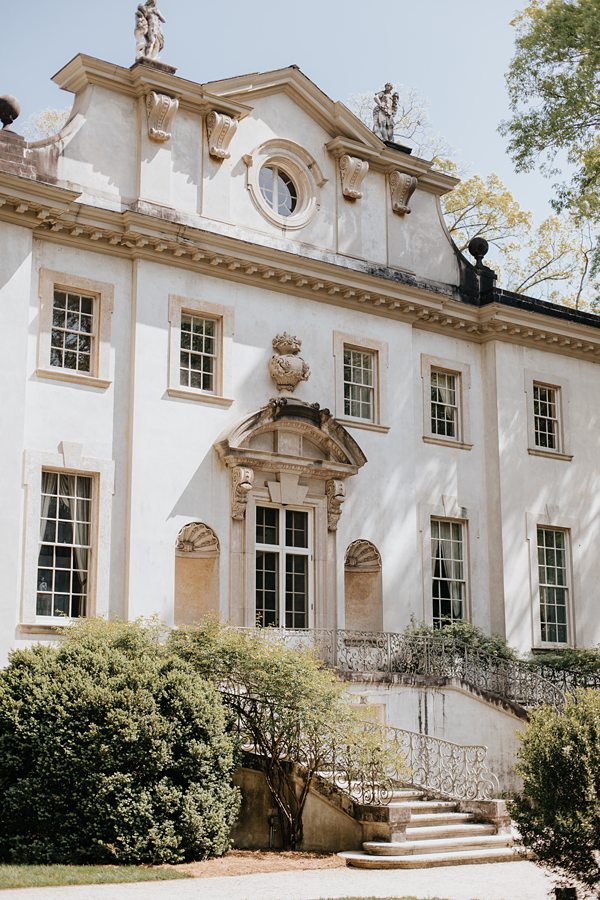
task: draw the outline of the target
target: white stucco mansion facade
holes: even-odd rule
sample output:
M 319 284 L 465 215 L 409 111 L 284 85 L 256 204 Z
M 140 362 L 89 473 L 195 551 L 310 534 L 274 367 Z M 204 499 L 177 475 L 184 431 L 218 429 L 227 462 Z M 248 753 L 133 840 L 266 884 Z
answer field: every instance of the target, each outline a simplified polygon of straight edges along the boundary
M 473 266 L 456 250 L 441 219 L 439 199 L 455 182 L 396 145 L 386 144 L 294 67 L 201 85 L 181 79 L 167 66 L 142 61 L 128 69 L 79 54 L 54 77 L 75 99 L 70 119 L 56 138 L 28 145 L 9 131 L 0 132 L 0 366 L 2 380 L 0 630 L 2 659 L 15 645 L 52 638 L 57 626 L 85 614 L 132 618 L 157 614 L 168 624 L 196 621 L 210 610 L 237 624 L 398 631 L 412 620 L 441 622 L 463 617 L 524 651 L 555 646 L 590 646 L 600 641 L 600 483 L 599 458 L 600 318 L 502 292 L 484 265 Z

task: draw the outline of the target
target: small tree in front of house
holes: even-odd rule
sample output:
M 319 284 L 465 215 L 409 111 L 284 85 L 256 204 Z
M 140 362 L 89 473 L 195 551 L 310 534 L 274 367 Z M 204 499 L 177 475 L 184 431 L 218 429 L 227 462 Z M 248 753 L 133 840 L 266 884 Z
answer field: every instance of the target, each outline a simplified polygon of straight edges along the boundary
M 239 808 L 238 791 L 230 785 L 235 756 L 225 711 L 216 690 L 183 661 L 169 654 L 154 627 L 90 620 L 68 630 L 60 645 L 40 645 L 14 652 L 7 667 L 0 675 L 0 860 L 7 862 L 30 863 L 175 863 L 224 853 L 230 847 L 230 832 Z
M 539 863 L 559 875 L 563 883 L 577 884 L 586 895 L 596 897 L 600 886 L 600 867 L 598 853 L 600 846 L 600 692 L 593 690 L 578 690 L 574 695 L 568 695 L 564 709 L 560 711 L 545 706 L 532 713 L 529 725 L 523 734 L 516 771 L 523 778 L 523 788 L 510 802 L 509 809 L 519 828 L 524 844 L 533 851 Z
M 279 818 L 285 848 L 296 849 L 301 845 L 303 836 L 303 813 L 311 786 L 318 773 L 325 770 L 348 789 L 362 784 L 364 801 L 377 792 L 380 785 L 405 774 L 404 761 L 393 748 L 387 746 L 383 730 L 366 722 L 358 707 L 343 696 L 344 684 L 307 649 L 289 649 L 266 629 L 242 631 L 224 627 L 213 621 L 208 621 L 196 628 L 174 632 L 171 636 L 171 645 L 175 652 L 195 667 L 199 674 L 214 681 L 237 718 L 242 743 L 254 750 L 254 762 L 264 774 Z

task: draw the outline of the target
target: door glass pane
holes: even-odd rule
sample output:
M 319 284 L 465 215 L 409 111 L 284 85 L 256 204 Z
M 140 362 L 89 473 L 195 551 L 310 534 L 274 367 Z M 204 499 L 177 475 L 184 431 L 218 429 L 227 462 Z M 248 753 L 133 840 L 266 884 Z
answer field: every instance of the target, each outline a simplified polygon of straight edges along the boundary
M 272 626 L 277 627 L 279 623 L 278 612 L 278 603 L 279 557 L 277 553 L 272 552 L 256 551 L 256 625 L 264 627 Z
M 274 508 L 266 507 L 256 507 L 256 540 L 257 544 L 271 544 L 275 545 L 279 543 L 278 537 L 279 521 L 279 510 Z
M 301 555 L 286 554 L 285 584 L 285 628 L 306 628 L 308 624 L 307 608 L 308 566 L 308 556 Z
M 308 548 L 308 513 L 299 511 L 286 510 L 286 531 L 285 542 L 287 547 L 291 547 Z

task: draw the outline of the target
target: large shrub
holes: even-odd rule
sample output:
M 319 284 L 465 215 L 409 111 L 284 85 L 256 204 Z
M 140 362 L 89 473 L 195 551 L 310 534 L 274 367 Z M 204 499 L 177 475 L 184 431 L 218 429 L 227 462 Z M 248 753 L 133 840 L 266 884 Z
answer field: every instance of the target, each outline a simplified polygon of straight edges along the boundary
M 449 649 L 455 641 L 473 651 L 490 655 L 496 658 L 511 660 L 517 660 L 518 656 L 515 650 L 507 644 L 505 639 L 497 635 L 490 636 L 477 627 L 465 621 L 456 621 L 441 627 L 435 627 L 429 624 L 417 624 L 413 622 L 405 629 L 404 634 L 409 637 L 429 636 L 439 645 Z
M 523 779 L 523 790 L 510 802 L 510 811 L 518 826 L 526 846 L 532 849 L 540 863 L 554 871 L 567 881 L 576 882 L 595 897 L 600 886 L 600 870 L 597 854 L 600 843 L 600 694 L 593 690 L 579 690 L 568 697 L 563 711 L 559 712 L 550 707 L 543 707 L 532 713 L 530 723 L 523 734 L 516 771 Z
M 230 784 L 235 752 L 226 730 L 226 714 L 213 687 L 199 678 L 189 665 L 167 653 L 152 628 L 131 624 L 111 624 L 95 620 L 71 629 L 60 646 L 39 646 L 14 652 L 6 669 L 0 675 L 0 859 L 32 863 L 174 863 L 223 853 L 229 846 L 229 834 L 240 804 L 237 792 Z
M 569 648 L 537 654 L 527 663 L 533 668 L 548 668 L 572 673 L 583 678 L 600 674 L 600 653 L 598 648 L 585 648 L 581 649 Z

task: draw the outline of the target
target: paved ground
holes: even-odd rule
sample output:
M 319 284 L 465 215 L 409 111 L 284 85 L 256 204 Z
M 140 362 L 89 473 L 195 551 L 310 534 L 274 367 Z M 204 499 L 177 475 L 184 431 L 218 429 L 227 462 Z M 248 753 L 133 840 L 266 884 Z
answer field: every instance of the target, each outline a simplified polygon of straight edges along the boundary
M 358 897 L 399 897 L 410 895 L 423 899 L 438 897 L 447 900 L 547 900 L 552 894 L 553 881 L 531 862 L 520 862 L 435 868 L 427 870 L 388 871 L 368 871 L 347 868 L 315 871 L 293 871 L 232 877 L 202 878 L 178 881 L 115 885 L 7 890 L 0 892 L 0 900 L 316 900 L 349 896 Z

